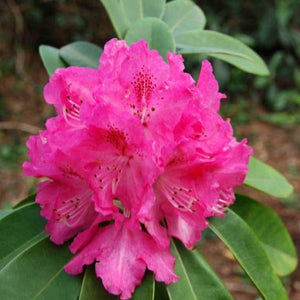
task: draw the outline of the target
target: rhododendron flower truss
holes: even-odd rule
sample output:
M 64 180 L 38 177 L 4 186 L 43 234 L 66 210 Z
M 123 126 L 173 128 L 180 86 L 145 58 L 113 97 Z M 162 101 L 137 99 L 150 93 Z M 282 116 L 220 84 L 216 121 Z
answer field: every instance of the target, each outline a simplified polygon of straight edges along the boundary
M 175 236 L 189 248 L 200 240 L 202 231 L 208 226 L 207 218 L 215 215 L 224 217 L 227 207 L 234 202 L 233 187 L 242 183 L 246 176 L 248 159 L 252 152 L 246 141 L 236 142 L 229 120 L 223 120 L 218 113 L 221 98 L 226 97 L 218 91 L 218 85 L 209 62 L 203 61 L 199 79 L 197 83 L 184 71 L 183 58 L 179 55 L 169 52 L 167 64 L 156 50 L 150 50 L 144 40 L 127 47 L 126 42 L 113 39 L 106 44 L 97 70 L 79 67 L 71 67 L 57 70 L 45 87 L 44 95 L 47 102 L 54 105 L 58 115 L 47 121 L 46 128 L 39 136 L 31 137 L 28 142 L 30 161 L 23 164 L 26 176 L 47 177 L 47 181 L 40 183 L 36 200 L 43 208 L 41 213 L 48 221 L 46 229 L 52 241 L 59 245 L 74 236 L 75 238 L 69 249 L 76 255 L 64 269 L 73 275 L 82 272 L 83 266 L 95 263 L 96 275 L 101 278 L 104 286 L 110 293 L 120 295 L 122 300 L 130 298 L 136 286 L 140 284 L 147 268 L 154 272 L 156 280 L 169 284 L 178 280 L 174 270 L 175 260 L 170 251 L 170 239 Z

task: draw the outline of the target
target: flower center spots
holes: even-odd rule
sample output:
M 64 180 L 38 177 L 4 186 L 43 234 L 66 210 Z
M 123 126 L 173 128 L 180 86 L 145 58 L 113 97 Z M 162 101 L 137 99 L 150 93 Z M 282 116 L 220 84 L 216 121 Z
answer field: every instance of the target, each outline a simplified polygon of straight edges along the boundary
M 194 197 L 193 194 L 193 190 L 189 188 L 184 187 L 179 184 L 176 183 L 170 179 L 165 176 L 160 176 L 158 183 L 160 189 L 168 200 L 174 207 L 179 209 L 183 211 L 195 212 L 195 208 L 194 205 L 195 203 L 200 201 L 200 200 Z
M 150 74 L 145 70 L 145 66 L 143 66 L 140 71 L 133 76 L 133 80 L 131 82 L 132 87 L 135 94 L 138 102 L 144 105 L 148 105 L 153 91 L 155 89 L 156 85 L 154 81 L 157 79 L 153 76 L 155 75 Z
M 63 221 L 68 226 L 73 226 L 80 220 L 80 216 L 82 216 L 89 208 L 92 203 L 90 200 L 90 197 L 92 193 L 91 191 L 87 191 L 81 195 L 76 196 L 70 199 L 61 201 L 62 202 L 58 203 L 57 208 L 53 208 L 53 214 L 54 212 L 55 220 L 58 222 Z
M 127 145 L 126 136 L 122 131 L 119 130 L 119 129 L 112 126 L 109 126 L 109 128 L 106 135 L 106 141 L 111 144 L 117 149 L 121 151 L 122 154 L 124 154 Z
M 80 125 L 80 107 L 83 102 L 83 100 L 76 101 L 73 99 L 71 99 L 70 95 L 67 95 L 66 100 L 64 104 L 65 104 L 63 108 L 63 113 L 66 121 L 72 126 L 76 126 Z
M 156 77 L 148 72 L 144 66 L 142 66 L 141 70 L 134 75 L 131 83 L 132 89 L 136 97 L 137 103 L 135 104 L 131 103 L 130 105 L 133 115 L 137 115 L 141 120 L 144 125 L 145 125 L 147 121 L 150 117 L 151 113 L 155 111 L 155 107 L 148 108 L 152 94 L 156 87 Z M 128 98 L 131 92 L 130 88 L 124 98 Z

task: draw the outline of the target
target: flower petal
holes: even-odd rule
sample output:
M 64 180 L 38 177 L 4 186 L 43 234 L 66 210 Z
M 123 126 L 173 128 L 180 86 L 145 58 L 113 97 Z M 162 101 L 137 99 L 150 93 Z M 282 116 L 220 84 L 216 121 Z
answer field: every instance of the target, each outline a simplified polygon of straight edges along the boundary
M 41 213 L 48 221 L 45 231 L 50 233 L 50 239 L 57 244 L 62 244 L 80 231 L 86 229 L 92 222 L 96 216 L 94 209 L 94 204 L 91 200 L 92 191 L 81 181 L 74 182 L 74 180 L 68 186 L 65 182 L 51 181 L 43 182 L 39 185 L 36 200 L 36 202 L 43 206 Z
M 49 82 L 44 89 L 44 95 L 46 102 L 54 105 L 59 115 L 63 115 L 68 124 L 72 126 L 81 126 L 80 110 L 82 105 L 86 102 L 89 103 L 94 103 L 95 101 L 93 97 L 93 91 L 100 83 L 100 79 L 97 71 L 91 68 L 75 67 L 70 67 L 63 69 L 57 69 L 51 77 Z
M 121 299 L 126 299 L 130 298 L 136 286 L 140 284 L 146 268 L 146 266 L 155 273 L 156 279 L 168 283 L 175 282 L 178 278 L 173 271 L 175 260 L 169 250 L 159 250 L 154 242 L 149 235 L 140 230 L 133 231 L 127 227 L 126 219 L 123 224 L 118 228 L 114 225 L 109 225 L 102 228 L 99 228 L 93 239 L 65 268 L 68 273 L 77 274 L 83 270 L 83 265 L 90 264 L 96 259 L 96 272 L 97 276 L 101 277 L 105 288 L 111 293 L 116 295 L 121 294 Z
M 213 74 L 213 70 L 211 64 L 206 60 L 202 61 L 202 65 L 199 77 L 197 84 L 197 95 L 202 105 L 209 107 L 216 111 L 218 111 L 220 107 L 220 99 L 225 98 L 226 98 L 226 95 L 219 93 L 219 87 L 218 83 Z

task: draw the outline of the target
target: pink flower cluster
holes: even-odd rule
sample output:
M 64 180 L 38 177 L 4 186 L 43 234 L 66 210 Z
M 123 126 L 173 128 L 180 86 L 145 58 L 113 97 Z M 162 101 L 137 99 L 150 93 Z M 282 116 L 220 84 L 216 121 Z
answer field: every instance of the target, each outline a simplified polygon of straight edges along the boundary
M 48 220 L 46 229 L 54 243 L 61 244 L 76 235 L 69 249 L 77 255 L 64 268 L 69 274 L 82 273 L 84 265 L 95 263 L 96 276 L 101 277 L 104 286 L 111 294 L 120 294 L 122 300 L 130 298 L 136 286 L 140 284 L 146 268 L 154 272 L 156 280 L 169 284 L 177 281 L 178 277 L 174 272 L 175 259 L 170 252 L 170 238 L 174 237 L 182 241 L 188 249 L 200 240 L 202 230 L 208 226 L 206 218 L 214 215 L 223 216 L 227 207 L 234 202 L 233 187 L 242 183 L 247 171 L 247 164 L 252 151 L 245 141 L 236 142 L 229 120 L 223 120 L 218 113 L 221 98 L 226 96 L 218 92 L 218 84 L 212 73 L 212 67 L 208 61 L 203 61 L 199 79 L 196 85 L 190 74 L 184 73 L 183 57 L 173 53 L 168 53 L 168 63 L 154 50 L 150 50 L 144 40 L 127 47 L 126 42 L 113 39 L 106 44 L 97 70 L 80 67 L 58 68 L 43 91 L 47 102 L 54 105 L 58 115 L 48 120 L 44 131 L 38 136 L 31 136 L 28 142 L 30 161 L 24 163 L 24 175 L 50 178 L 39 185 L 36 200 L 42 207 L 41 215 Z

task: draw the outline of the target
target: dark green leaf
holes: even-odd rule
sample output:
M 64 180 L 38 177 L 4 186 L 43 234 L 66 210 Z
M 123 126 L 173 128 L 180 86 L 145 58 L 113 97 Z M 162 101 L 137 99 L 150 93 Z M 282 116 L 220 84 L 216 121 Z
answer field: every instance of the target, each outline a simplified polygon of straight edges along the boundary
M 141 285 L 137 287 L 131 299 L 134 300 L 141 300 L 139 299 L 148 300 L 154 300 L 155 290 L 155 285 L 154 274 L 151 272 L 147 272 L 143 280 Z
M 82 283 L 81 292 L 80 290 L 79 300 L 97 300 L 101 299 L 110 300 L 116 300 L 120 298 L 111 294 L 110 294 L 105 290 L 103 286 L 100 278 L 97 278 L 94 269 L 94 265 L 88 267 L 85 272 Z M 154 300 L 155 284 L 153 273 L 147 272 L 143 280 L 141 285 L 137 287 L 131 299 L 134 300 L 141 300 L 139 299 L 148 300 Z
M 258 190 L 270 195 L 277 197 L 287 197 L 293 192 L 293 188 L 291 184 L 286 180 L 284 176 L 270 166 L 264 163 L 253 157 L 251 157 L 248 166 L 250 170 L 247 175 L 246 180 L 245 178 L 244 184 Z
M 1 300 L 47 300 L 58 299 L 62 300 L 77 299 L 79 293 L 81 278 L 77 276 L 66 275 L 63 269 L 64 265 L 68 262 L 72 255 L 69 250 L 67 243 L 63 246 L 59 247 L 49 241 L 49 237 L 45 237 L 30 248 L 20 254 L 6 265 L 0 272 L 1 291 L 0 289 Z
M 58 49 L 54 47 L 43 45 L 42 44 L 39 48 L 39 53 L 45 68 L 46 68 L 47 71 L 49 76 L 53 74 L 57 68 L 62 68 L 66 67 L 66 65 L 62 60 L 59 55 L 59 49 Z
M 30 203 L 15 210 L 11 213 L 0 220 L 0 266 L 3 267 L 8 261 L 10 259 L 16 256 L 22 251 L 27 248 L 38 239 L 43 237 L 44 234 L 45 220 L 39 216 L 40 208 L 34 203 Z
M 67 45 L 63 47 L 59 50 L 59 54 L 65 62 L 69 65 L 73 66 L 88 67 L 97 69 L 99 64 L 99 60 L 100 56 L 103 51 L 101 48 L 94 44 L 87 42 L 82 41 L 78 41 Z
M 195 3 L 191 1 L 181 0 L 177 0 L 168 2 L 165 8 L 165 13 L 163 17 L 163 21 L 167 23 L 171 30 L 173 36 L 183 33 L 193 32 L 204 28 L 206 21 L 205 16 L 202 10 Z
M 47 237 L 47 234 L 45 232 L 41 232 L 30 239 L 26 242 L 25 242 L 13 251 L 11 252 L 0 261 L 0 270 L 4 268 L 7 264 L 13 261 L 17 256 L 31 248 L 34 245 L 38 242 Z
M 241 195 L 237 195 L 235 203 L 231 208 L 236 213 L 248 224 L 259 239 L 266 252 L 273 267 L 279 276 L 285 276 L 291 273 L 297 267 L 297 255 L 296 250 L 289 234 L 281 220 L 274 211 L 262 204 L 248 197 Z
M 31 203 L 35 201 L 36 193 L 35 193 L 33 194 L 32 194 L 22 200 L 15 205 L 14 208 L 15 209 L 25 205 L 29 203 Z
M 241 266 L 257 288 L 258 290 L 265 299 L 272 300 L 286 300 L 288 299 L 284 289 L 271 264 L 266 253 L 263 248 L 259 240 L 255 234 L 245 221 L 230 209 L 225 218 L 221 218 L 215 217 L 210 220 L 210 227 L 213 231 L 225 244 L 231 251 Z
M 165 60 L 168 52 L 175 52 L 175 44 L 169 28 L 165 23 L 160 20 L 156 18 L 145 18 L 141 20 L 136 22 L 132 28 L 127 32 L 125 39 L 129 45 L 142 39 L 147 41 L 149 45 L 149 48 L 158 50 L 161 56 L 163 56 Z
M 154 300 L 170 300 L 169 295 L 168 297 L 167 289 L 166 285 L 162 282 L 155 282 L 155 296 Z
M 240 41 L 222 33 L 206 30 L 198 30 L 200 31 L 180 34 L 175 36 L 176 46 L 181 54 L 203 54 L 218 58 L 227 62 L 247 72 L 259 75 L 269 75 L 268 69 L 263 60 L 251 49 Z
M 86 271 L 85 271 L 83 279 L 80 293 L 79 298 L 78 300 L 98 300 L 102 299 L 109 300 L 116 300 L 119 298 L 116 296 L 114 296 L 110 294 L 105 290 L 103 286 L 100 278 L 97 278 L 94 269 L 94 265 L 87 267 Z
M 167 286 L 168 295 L 171 300 L 180 300 L 184 299 L 195 300 L 201 299 L 205 300 L 210 299 L 233 299 L 226 288 L 207 262 L 197 250 L 192 251 L 188 250 L 178 241 L 172 240 L 172 244 L 171 246 L 172 252 L 176 259 L 175 272 L 180 278 L 177 283 Z
M 51 300 L 55 299 L 64 300 L 77 300 L 82 280 L 82 276 L 73 276 L 67 273 L 62 269 L 60 269 L 57 274 L 54 275 L 40 292 L 33 300 Z
M 110 18 L 117 35 L 120 39 L 124 38 L 127 32 L 137 20 L 146 17 L 152 17 L 161 18 L 164 8 L 165 4 L 165 0 L 109 0 L 100 0 L 104 6 Z

